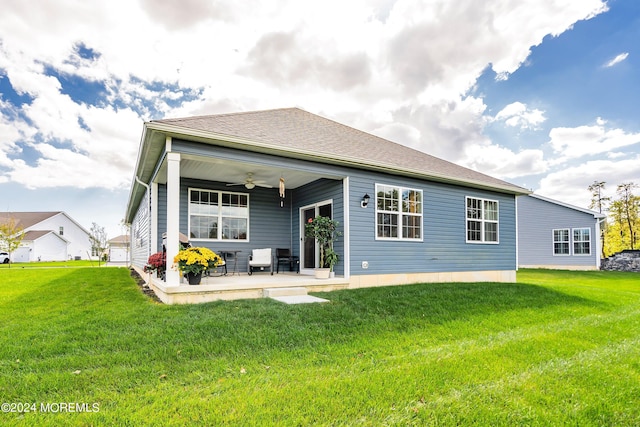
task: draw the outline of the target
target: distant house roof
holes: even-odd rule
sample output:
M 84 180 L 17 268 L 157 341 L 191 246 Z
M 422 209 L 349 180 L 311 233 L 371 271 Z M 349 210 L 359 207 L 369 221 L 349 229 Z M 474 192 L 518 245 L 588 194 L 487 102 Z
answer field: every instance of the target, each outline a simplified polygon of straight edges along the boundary
M 109 245 L 128 245 L 130 240 L 129 235 L 121 235 L 108 240 Z
M 24 230 L 26 230 L 48 219 L 58 215 L 63 215 L 76 225 L 77 227 L 88 235 L 90 233 L 76 221 L 65 212 L 63 211 L 50 211 L 48 212 L 0 212 L 0 222 L 4 222 L 12 218 L 16 220 L 16 225 Z
M 157 120 L 145 123 L 134 177 L 148 183 L 154 171 L 157 158 L 163 153 L 165 141 L 164 135 L 189 138 L 204 143 L 228 146 L 247 151 L 266 153 L 287 157 L 392 173 L 420 178 L 484 188 L 514 194 L 529 194 L 529 190 L 507 182 L 452 163 L 411 148 L 370 134 L 297 108 L 280 109 Z M 129 210 L 141 199 L 139 188 L 130 195 Z M 140 183 L 134 178 L 134 190 Z
M 54 212 L 0 212 L 0 221 L 8 220 L 12 218 L 16 220 L 16 225 L 24 229 L 31 227 L 45 220 L 61 213 L 63 213 L 59 211 Z
M 51 230 L 32 230 L 28 231 L 24 234 L 23 241 L 34 241 L 48 234 L 50 234 L 54 235 L 62 240 L 66 242 L 68 242 L 65 238 L 59 235 Z

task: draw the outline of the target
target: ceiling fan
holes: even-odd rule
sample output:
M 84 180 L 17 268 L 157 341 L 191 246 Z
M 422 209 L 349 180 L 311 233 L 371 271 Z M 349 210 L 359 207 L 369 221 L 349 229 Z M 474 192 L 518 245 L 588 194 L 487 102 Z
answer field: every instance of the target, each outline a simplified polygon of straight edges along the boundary
M 256 187 L 257 186 L 267 188 L 274 188 L 270 185 L 264 183 L 267 181 L 259 180 L 254 180 L 253 177 L 253 173 L 248 171 L 247 176 L 247 177 L 244 182 L 238 183 L 230 183 L 225 185 L 229 186 L 244 185 L 246 189 L 252 189 Z

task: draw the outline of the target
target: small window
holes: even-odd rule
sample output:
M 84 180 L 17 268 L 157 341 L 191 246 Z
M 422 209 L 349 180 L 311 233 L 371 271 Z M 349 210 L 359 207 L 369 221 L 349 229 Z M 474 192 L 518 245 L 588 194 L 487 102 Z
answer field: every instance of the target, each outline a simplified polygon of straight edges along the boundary
M 499 206 L 498 201 L 467 197 L 466 200 L 466 239 L 468 243 L 499 243 Z
M 553 232 L 553 247 L 554 255 L 570 255 L 569 229 L 554 229 Z
M 574 255 L 590 255 L 590 246 L 591 248 L 590 239 L 590 228 L 577 228 L 573 230 L 573 249 Z
M 422 240 L 422 226 L 423 222 L 422 209 L 423 199 L 421 190 L 378 184 L 376 187 L 376 238 L 381 239 L 414 240 Z
M 60 236 L 64 235 L 64 227 L 60 226 L 59 229 L 59 234 Z

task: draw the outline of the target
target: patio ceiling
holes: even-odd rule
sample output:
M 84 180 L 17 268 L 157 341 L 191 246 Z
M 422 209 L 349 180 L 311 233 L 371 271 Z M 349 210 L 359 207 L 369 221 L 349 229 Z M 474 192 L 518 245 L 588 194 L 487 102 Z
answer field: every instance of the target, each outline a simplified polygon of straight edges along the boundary
M 286 188 L 291 189 L 299 187 L 322 178 L 333 179 L 342 179 L 342 177 L 334 175 L 313 173 L 306 171 L 265 165 L 247 162 L 232 161 L 224 159 L 206 158 L 183 154 L 180 164 L 180 177 L 211 181 L 217 181 L 227 183 L 244 183 L 248 173 L 253 173 L 253 181 L 264 181 L 263 184 L 278 189 L 280 177 L 285 179 Z M 166 159 L 161 166 L 156 177 L 156 182 L 166 184 L 167 167 Z

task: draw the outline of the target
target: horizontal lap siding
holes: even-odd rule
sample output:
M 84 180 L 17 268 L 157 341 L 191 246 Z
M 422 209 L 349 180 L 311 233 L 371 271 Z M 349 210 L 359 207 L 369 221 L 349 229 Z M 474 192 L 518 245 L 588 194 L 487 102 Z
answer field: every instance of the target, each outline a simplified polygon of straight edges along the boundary
M 150 252 L 150 220 L 149 202 L 148 193 L 145 193 L 132 222 L 131 229 L 131 263 L 136 266 L 141 268 L 145 265 L 148 259 Z
M 597 236 L 595 230 L 595 217 L 591 214 L 532 197 L 522 195 L 518 200 L 518 261 L 520 265 L 563 266 L 596 266 L 598 255 L 597 250 Z M 573 228 L 589 228 L 591 232 L 591 254 L 587 256 L 581 255 L 576 256 L 572 254 L 567 256 L 558 256 L 553 254 L 553 229 L 570 229 L 570 235 Z
M 412 180 L 391 175 L 378 177 L 368 176 L 354 176 L 350 177 L 351 239 L 351 252 L 352 274 L 387 274 L 409 272 L 438 272 L 500 270 L 515 270 L 515 207 L 514 196 L 430 182 Z M 408 241 L 376 240 L 375 217 L 376 213 L 375 190 L 375 183 L 423 190 L 423 241 Z M 500 244 L 466 244 L 465 196 L 485 198 L 499 201 L 499 220 Z M 372 197 L 367 208 L 360 208 L 360 202 L 365 193 Z M 370 266 L 366 269 L 362 268 L 362 261 L 367 261 Z

